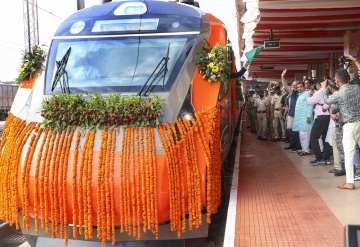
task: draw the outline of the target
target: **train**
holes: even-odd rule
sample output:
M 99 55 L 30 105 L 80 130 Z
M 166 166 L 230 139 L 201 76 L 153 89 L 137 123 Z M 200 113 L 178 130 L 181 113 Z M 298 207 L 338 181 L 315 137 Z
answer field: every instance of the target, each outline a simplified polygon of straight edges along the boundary
M 7 221 L 28 233 L 70 239 L 79 239 L 117 242 L 123 239 L 125 232 L 132 240 L 149 239 L 165 239 L 158 227 L 175 232 L 174 238 L 186 237 L 186 233 L 211 223 L 211 216 L 216 213 L 221 201 L 221 167 L 229 152 L 240 113 L 237 97 L 237 79 L 230 77 L 223 82 L 210 83 L 201 73 L 196 61 L 199 52 L 205 43 L 210 46 L 220 45 L 226 49 L 226 58 L 230 66 L 230 72 L 236 72 L 235 58 L 228 40 L 227 30 L 220 20 L 197 7 L 172 1 L 144 0 L 129 0 L 112 2 L 83 9 L 70 16 L 60 25 L 51 42 L 47 56 L 45 69 L 34 78 L 31 86 L 19 87 L 6 123 L 0 147 L 0 173 L 2 177 L 0 189 L 0 219 Z M 46 127 L 42 110 L 45 100 L 60 94 L 89 96 L 94 94 L 98 97 L 117 94 L 123 97 L 138 96 L 142 98 L 159 97 L 162 102 L 161 114 L 157 126 L 117 126 L 86 128 L 78 126 L 61 130 Z

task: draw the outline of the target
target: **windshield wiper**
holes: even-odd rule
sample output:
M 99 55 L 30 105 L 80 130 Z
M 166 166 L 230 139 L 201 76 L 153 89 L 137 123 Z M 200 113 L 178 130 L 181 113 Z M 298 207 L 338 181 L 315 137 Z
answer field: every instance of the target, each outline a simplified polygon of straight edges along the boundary
M 140 96 L 145 96 L 145 97 L 149 95 L 155 86 L 154 84 L 158 78 L 162 75 L 163 75 L 163 89 L 165 86 L 165 81 L 168 70 L 168 66 L 170 49 L 170 43 L 169 43 L 166 56 L 161 59 L 157 65 L 154 70 L 148 78 L 138 94 Z
M 71 47 L 69 47 L 65 54 L 60 61 L 56 61 L 57 68 L 52 85 L 51 91 L 53 92 L 59 83 L 60 83 L 61 92 L 64 93 L 70 93 L 70 89 L 68 81 L 68 74 L 66 70 L 67 63 L 71 52 Z

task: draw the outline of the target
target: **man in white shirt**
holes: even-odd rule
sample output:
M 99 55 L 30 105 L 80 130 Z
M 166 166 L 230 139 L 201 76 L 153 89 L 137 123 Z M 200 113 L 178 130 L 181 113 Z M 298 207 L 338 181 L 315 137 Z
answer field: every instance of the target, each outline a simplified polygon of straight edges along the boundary
M 312 165 L 330 164 L 330 152 L 331 148 L 329 144 L 325 142 L 325 138 L 327 134 L 328 129 L 330 120 L 329 107 L 325 102 L 325 89 L 320 89 L 314 93 L 307 99 L 308 103 L 314 106 L 315 120 L 311 130 L 310 137 L 311 148 L 313 153 L 315 156 L 315 160 L 311 161 Z M 323 152 L 321 152 L 319 141 L 320 138 L 322 138 L 324 145 Z

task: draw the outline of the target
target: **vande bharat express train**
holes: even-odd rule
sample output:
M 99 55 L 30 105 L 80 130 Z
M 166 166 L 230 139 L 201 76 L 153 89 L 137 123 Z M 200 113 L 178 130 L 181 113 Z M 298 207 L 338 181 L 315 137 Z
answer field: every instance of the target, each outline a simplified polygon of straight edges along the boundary
M 202 77 L 195 63 L 197 53 L 202 47 L 205 39 L 212 45 L 227 45 L 227 32 L 223 23 L 210 14 L 205 13 L 196 7 L 174 2 L 143 0 L 145 1 L 123 1 L 108 3 L 81 10 L 71 16 L 61 24 L 52 40 L 47 58 L 46 69 L 37 79 L 32 88 L 20 88 L 17 94 L 11 110 L 12 115 L 28 122 L 43 122 L 40 114 L 42 101 L 51 95 L 61 93 L 63 89 L 59 83 L 53 87 L 54 77 L 59 66 L 66 66 L 69 93 L 80 94 L 99 93 L 105 95 L 111 93 L 126 95 L 160 96 L 164 102 L 161 122 L 174 123 L 177 118 L 206 110 L 217 106 L 220 112 L 221 158 L 223 162 L 229 151 L 239 113 L 236 97 L 236 83 L 234 78 L 225 83 L 210 83 Z M 155 138 L 158 173 L 157 189 L 158 221 L 165 226 L 170 217 L 168 171 L 164 151 L 156 131 Z M 201 182 L 202 208 L 206 207 L 205 197 L 206 169 L 203 160 L 198 160 Z M 29 212 L 31 217 L 34 210 L 34 188 L 35 161 L 30 168 L 30 189 Z M 66 187 L 68 204 L 65 209 L 71 216 L 71 175 L 69 171 Z M 227 51 L 233 72 L 236 72 L 234 59 L 230 46 Z M 114 191 L 119 191 L 119 176 L 114 174 Z M 92 191 L 96 191 L 96 169 L 93 168 Z M 156 69 L 166 67 L 166 72 L 157 77 Z M 156 78 L 150 87 L 145 85 L 149 78 Z M 22 150 L 22 159 L 25 159 L 28 144 Z M 119 215 L 120 205 L 115 204 L 115 215 Z M 99 151 L 99 144 L 94 144 L 94 152 Z M 99 143 L 100 136 L 96 135 L 95 143 Z M 116 192 L 114 202 L 120 201 Z M 96 207 L 94 203 L 93 214 L 96 215 Z M 165 236 L 160 233 L 159 240 Z M 71 146 L 70 153 L 75 151 Z M 198 148 L 196 152 L 204 152 Z M 70 216 L 68 224 L 72 224 Z M 115 218 L 117 227 L 119 222 Z

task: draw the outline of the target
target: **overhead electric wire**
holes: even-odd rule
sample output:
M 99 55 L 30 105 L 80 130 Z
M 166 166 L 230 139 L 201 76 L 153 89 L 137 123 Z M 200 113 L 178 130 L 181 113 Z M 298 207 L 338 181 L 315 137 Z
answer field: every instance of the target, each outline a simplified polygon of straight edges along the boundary
M 63 18 L 57 15 L 50 11 L 43 8 L 39 6 L 38 5 L 39 10 L 43 10 L 42 11 L 47 13 L 53 16 L 59 18 L 57 19 L 63 20 Z
M 58 16 L 60 15 L 58 15 L 47 9 L 42 7 L 37 4 L 36 5 L 39 10 L 43 10 L 42 11 L 47 13 L 53 16 L 58 18 L 59 19 L 63 20 L 65 18 Z M 30 4 L 34 6 L 35 5 L 34 1 L 29 1 Z M 23 0 L 25 1 L 27 0 Z

